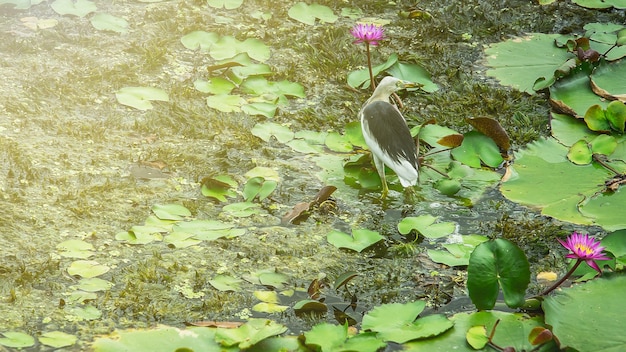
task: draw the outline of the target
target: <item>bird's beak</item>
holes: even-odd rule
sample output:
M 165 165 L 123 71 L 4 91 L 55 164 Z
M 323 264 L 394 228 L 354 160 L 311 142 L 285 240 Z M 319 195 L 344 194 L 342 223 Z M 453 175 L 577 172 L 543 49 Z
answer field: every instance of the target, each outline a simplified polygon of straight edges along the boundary
M 404 81 L 400 81 L 400 84 L 399 84 L 402 89 L 413 88 L 420 88 L 422 85 L 412 82 L 402 80 Z

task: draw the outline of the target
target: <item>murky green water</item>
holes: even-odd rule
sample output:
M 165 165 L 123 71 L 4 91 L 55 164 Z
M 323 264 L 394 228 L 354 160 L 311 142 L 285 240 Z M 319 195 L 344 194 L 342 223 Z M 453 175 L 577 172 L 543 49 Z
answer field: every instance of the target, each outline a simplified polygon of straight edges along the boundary
M 459 233 L 513 236 L 520 229 L 534 239 L 558 228 L 501 200 L 495 191 L 471 209 L 445 197 L 406 206 L 398 193 L 383 207 L 376 199 L 377 194 L 344 187 L 334 195 L 340 208 L 334 214 L 314 216 L 301 226 L 280 227 L 280 218 L 296 203 L 312 197 L 322 186 L 314 160 L 277 143 L 266 143 L 248 133 L 254 124 L 265 119 L 238 113 L 220 113 L 205 106 L 205 95 L 194 89 L 193 80 L 207 76 L 208 55 L 186 49 L 179 41 L 184 34 L 197 30 L 261 39 L 272 48 L 269 63 L 278 79 L 288 79 L 306 86 L 307 99 L 295 99 L 273 119 L 296 130 L 339 130 L 353 118 L 365 95 L 346 88 L 344 76 L 364 59 L 350 43 L 348 32 L 355 20 L 342 16 L 336 24 L 307 26 L 289 19 L 286 12 L 291 3 L 269 5 L 251 0 L 240 10 L 215 10 L 202 2 L 171 1 L 156 3 L 95 1 L 98 11 L 126 19 L 130 24 L 127 34 L 96 30 L 90 22 L 91 16 L 59 16 L 46 2 L 22 11 L 0 6 L 0 296 L 0 331 L 21 331 L 33 335 L 59 330 L 78 336 L 79 346 L 116 328 L 150 326 L 157 323 L 177 325 L 198 320 L 234 320 L 245 316 L 257 301 L 250 291 L 264 288 L 247 283 L 239 293 L 219 293 L 207 281 L 222 273 L 241 277 L 259 269 L 273 268 L 289 276 L 288 287 L 304 289 L 322 272 L 333 278 L 347 271 L 359 272 L 352 288 L 358 296 L 360 312 L 380 303 L 427 298 L 432 304 L 445 302 L 441 295 L 463 295 L 463 272 L 434 264 L 418 249 L 435 244 L 417 243 L 418 252 L 404 257 L 386 247 L 404 241 L 395 228 L 402 215 L 430 214 L 459 223 Z M 501 10 L 501 17 L 481 10 L 487 3 L 450 2 L 421 3 L 435 17 L 430 23 L 398 19 L 396 12 L 407 3 L 328 4 L 339 13 L 342 7 L 360 6 L 365 15 L 390 20 L 392 44 L 380 48 L 381 57 L 395 51 L 424 63 L 442 88 L 438 94 L 407 97 L 408 115 L 424 120 L 435 117 L 452 127 L 461 127 L 460 116 L 468 110 L 475 116 L 487 114 L 499 116 L 519 144 L 545 133 L 546 101 L 490 85 L 472 68 L 479 60 L 481 43 L 523 31 L 559 29 L 564 26 L 558 18 L 546 23 L 537 20 L 530 5 L 512 0 L 509 11 Z M 172 248 L 161 242 L 131 246 L 115 239 L 116 234 L 144 223 L 154 204 L 182 203 L 198 218 L 234 222 L 247 233 L 234 239 L 221 239 L 185 248 Z M 220 205 L 201 195 L 199 182 L 203 177 L 226 173 L 244 181 L 243 174 L 257 166 L 272 167 L 283 179 L 260 215 L 247 218 L 224 218 Z M 100 277 L 114 285 L 109 289 L 96 291 L 91 298 L 76 302 L 80 279 L 66 271 L 78 258 L 63 256 L 57 245 L 69 240 L 81 240 L 94 246 L 90 259 L 111 269 Z M 346 232 L 353 227 L 370 228 L 390 238 L 380 249 L 362 254 L 340 250 L 327 243 L 325 235 L 335 228 Z M 168 91 L 170 102 L 155 102 L 154 110 L 140 111 L 117 103 L 115 92 L 125 86 L 155 86 Z M 313 323 L 287 313 L 275 316 L 297 330 Z M 544 243 L 535 256 L 539 261 L 550 257 Z M 257 11 L 271 14 L 269 21 L 256 18 Z M 347 299 L 339 291 L 334 300 Z M 459 22 L 449 21 L 449 16 L 459 16 Z M 535 240 L 520 240 L 530 247 Z M 471 21 L 475 27 L 460 28 Z

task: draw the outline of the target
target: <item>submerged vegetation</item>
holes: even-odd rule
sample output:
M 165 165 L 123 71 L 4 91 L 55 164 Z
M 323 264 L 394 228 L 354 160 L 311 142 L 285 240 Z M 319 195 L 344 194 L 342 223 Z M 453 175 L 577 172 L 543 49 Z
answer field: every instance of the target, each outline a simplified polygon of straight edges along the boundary
M 0 258 L 0 345 L 34 350 L 60 348 L 101 351 L 170 349 L 271 351 L 275 350 L 376 351 L 393 342 L 415 352 L 437 348 L 554 350 L 568 346 L 579 350 L 608 348 L 591 333 L 600 325 L 610 336 L 622 336 L 611 312 L 622 312 L 624 240 L 623 199 L 626 109 L 621 88 L 612 77 L 624 75 L 625 14 L 610 2 L 602 12 L 567 1 L 549 2 L 422 1 L 417 8 L 401 2 L 270 2 L 259 0 L 155 1 L 123 3 L 82 0 L 27 1 L 0 0 L 0 115 L 0 240 L 5 254 Z M 423 89 L 402 94 L 403 114 L 424 153 L 416 202 L 404 202 L 397 179 L 389 175 L 391 194 L 386 202 L 378 201 L 379 182 L 356 121 L 370 78 L 364 46 L 355 45 L 349 31 L 358 20 L 385 27 L 385 38 L 370 52 L 374 78 L 389 74 L 417 81 Z M 550 294 L 552 284 L 540 278 L 577 276 L 582 283 Z M 568 268 L 557 240 L 574 231 L 595 236 L 570 238 L 566 245 L 575 261 Z M 535 213 L 513 201 L 540 209 Z

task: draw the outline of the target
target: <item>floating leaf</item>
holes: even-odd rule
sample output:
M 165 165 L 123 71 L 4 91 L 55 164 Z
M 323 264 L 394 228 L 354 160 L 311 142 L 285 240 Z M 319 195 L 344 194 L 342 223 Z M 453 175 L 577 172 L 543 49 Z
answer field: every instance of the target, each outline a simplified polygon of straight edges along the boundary
M 227 197 L 233 198 L 237 196 L 237 195 L 234 189 L 237 188 L 238 184 L 233 178 L 228 175 L 218 175 L 212 178 L 206 178 L 202 180 L 202 184 L 201 191 L 204 196 L 214 198 L 221 202 L 225 202 Z
M 224 112 L 237 112 L 241 111 L 241 106 L 246 104 L 246 100 L 238 95 L 220 94 L 218 95 L 213 95 L 206 98 L 206 102 L 208 106 L 214 109 Z
M 35 339 L 31 336 L 27 334 L 20 332 L 9 331 L 7 332 L 1 332 L 4 337 L 0 338 L 0 345 L 12 348 L 25 348 L 33 346 L 35 343 Z
M 270 56 L 270 51 L 269 47 L 259 40 L 254 38 L 248 38 L 243 41 L 240 41 L 231 36 L 221 36 L 209 49 L 209 53 L 212 58 L 216 60 L 223 60 L 232 58 L 241 53 L 247 53 L 249 57 L 260 62 L 264 62 L 268 60 Z
M 185 248 L 191 246 L 196 245 L 202 242 L 201 240 L 197 238 L 194 234 L 179 232 L 171 232 L 170 234 L 164 237 L 163 242 L 167 243 L 175 248 Z
M 128 32 L 128 23 L 125 19 L 118 17 L 105 13 L 96 13 L 90 20 L 93 27 L 99 30 L 106 30 L 124 34 Z
M 623 350 L 626 346 L 626 336 L 620 332 L 620 325 L 615 322 L 621 322 L 626 314 L 626 307 L 623 303 L 623 294 L 626 289 L 626 276 L 615 275 L 609 278 L 604 277 L 588 282 L 583 285 L 576 285 L 570 288 L 565 288 L 544 299 L 542 306 L 545 313 L 545 322 L 552 327 L 552 331 L 562 345 L 576 350 L 597 351 Z M 606 334 L 607 338 L 599 338 L 589 339 L 594 333 L 600 326 Z
M 98 309 L 91 305 L 86 305 L 82 306 L 76 306 L 68 308 L 67 311 L 83 320 L 88 320 L 86 321 L 95 320 L 101 318 L 102 312 Z
M 176 221 L 183 220 L 191 216 L 191 212 L 187 208 L 182 205 L 178 204 L 164 204 L 166 205 L 154 204 L 151 209 L 154 214 L 161 220 L 172 220 Z
M 464 135 L 462 145 L 452 150 L 451 155 L 457 160 L 469 166 L 476 168 L 480 168 L 484 162 L 484 164 L 493 168 L 497 167 L 504 161 L 501 155 L 498 147 L 493 140 L 481 133 L 476 131 L 470 131 Z
M 398 229 L 400 233 L 404 235 L 408 234 L 412 231 L 415 230 L 427 238 L 439 238 L 450 234 L 454 232 L 456 228 L 456 224 L 453 222 L 434 223 L 438 218 L 430 215 L 422 215 L 417 217 L 407 217 L 401 220 L 398 224 Z
M 181 42 L 185 47 L 189 49 L 194 50 L 200 49 L 201 51 L 208 52 L 209 48 L 219 40 L 219 35 L 216 33 L 211 33 L 203 31 L 194 31 L 185 35 L 181 38 Z
M 365 229 L 354 229 L 352 232 L 352 236 L 337 230 L 331 231 L 327 236 L 328 242 L 339 248 L 345 248 L 360 252 L 372 245 L 385 238 L 377 232 Z
M 89 278 L 98 276 L 108 272 L 110 268 L 95 261 L 79 260 L 71 263 L 70 267 L 67 270 L 69 275 L 76 275 L 80 276 L 84 278 Z
M 262 177 L 253 177 L 246 182 L 243 192 L 245 201 L 249 202 L 253 201 L 257 196 L 260 202 L 261 201 L 268 197 L 277 187 L 277 182 L 273 180 L 266 180 Z
M 258 166 L 248 171 L 244 176 L 248 178 L 261 177 L 265 178 L 267 180 L 272 180 L 278 182 L 280 182 L 280 178 L 276 170 L 266 167 L 264 167 Z
M 463 243 L 447 243 L 442 246 L 447 250 L 445 251 L 428 249 L 427 252 L 428 256 L 435 262 L 444 264 L 450 266 L 467 266 L 469 263 L 469 259 L 471 254 L 477 245 L 487 240 L 487 237 L 478 235 L 464 235 L 462 238 Z
M 464 120 L 473 126 L 476 130 L 492 139 L 500 149 L 500 150 L 505 152 L 509 150 L 510 146 L 510 141 L 509 137 L 507 133 L 497 120 L 490 118 L 484 118 L 467 118 Z
M 486 327 L 484 326 L 473 326 L 467 331 L 466 338 L 468 343 L 473 348 L 477 350 L 481 349 L 485 347 L 489 341 L 487 334 Z
M 543 87 L 550 86 L 555 80 L 555 71 L 573 55 L 565 50 L 557 47 L 554 42 L 561 35 L 553 34 L 532 33 L 522 38 L 516 38 L 502 42 L 493 44 L 484 51 L 487 58 L 486 65 L 492 69 L 487 70 L 487 75 L 497 78 L 501 83 L 531 94 L 535 92 L 534 87 L 537 80 L 542 79 L 550 83 L 544 83 Z
M 612 101 L 607 107 L 605 113 L 606 118 L 609 122 L 612 128 L 620 133 L 624 133 L 626 118 L 626 104 L 620 101 Z
M 241 290 L 240 284 L 243 280 L 227 275 L 217 275 L 211 280 L 208 282 L 215 288 L 220 291 L 230 291 L 237 292 Z
M 241 106 L 241 110 L 245 113 L 249 115 L 260 115 L 265 117 L 270 118 L 274 117 L 277 109 L 278 105 L 274 103 L 262 102 L 255 102 L 257 103 L 252 103 Z
M 215 341 L 226 347 L 237 346 L 241 349 L 246 349 L 269 337 L 284 333 L 287 329 L 287 327 L 267 319 L 263 319 L 251 318 L 243 325 L 235 329 L 231 329 L 217 328 L 215 335 Z
M 109 281 L 105 280 L 95 277 L 91 278 L 86 278 L 79 280 L 77 287 L 79 289 L 88 292 L 95 292 L 104 291 L 108 290 L 115 285 Z
M 56 12 L 61 15 L 72 15 L 80 17 L 84 17 L 88 14 L 97 10 L 95 3 L 87 0 L 56 0 L 50 4 L 51 8 Z
M 467 286 L 471 300 L 479 310 L 490 309 L 494 308 L 500 287 L 504 296 L 505 303 L 510 307 L 514 308 L 523 305 L 525 292 L 530 280 L 530 273 L 529 264 L 523 251 L 510 241 L 503 239 L 480 243 L 472 253 L 469 260 Z
M 57 245 L 56 248 L 60 251 L 60 255 L 64 257 L 77 258 L 84 259 L 94 255 L 94 247 L 92 244 L 85 242 L 81 240 L 67 240 Z
M 287 127 L 276 123 L 270 122 L 264 123 L 258 123 L 252 128 L 251 133 L 256 136 L 260 138 L 266 142 L 268 142 L 273 135 L 280 143 L 286 143 L 294 138 L 294 133 Z
M 71 335 L 60 331 L 52 331 L 41 334 L 38 341 L 47 346 L 50 346 L 56 348 L 71 346 L 76 343 L 78 339 L 75 335 Z
M 347 351 L 374 352 L 383 348 L 387 345 L 373 333 L 363 333 L 353 336 L 349 334 L 347 325 L 336 325 L 325 323 L 314 326 L 310 331 L 304 332 L 305 341 L 308 346 L 318 346 L 319 351 Z
M 224 78 L 220 77 L 212 77 L 208 80 L 198 79 L 194 82 L 194 87 L 199 91 L 216 95 L 225 95 L 229 94 L 236 86 L 230 81 Z
M 220 9 L 223 8 L 227 9 L 227 10 L 239 8 L 242 4 L 244 0 L 207 0 L 207 4 L 212 7 Z
M 427 316 L 416 320 L 417 316 L 422 312 L 425 306 L 425 301 L 417 301 L 410 303 L 402 304 L 398 303 L 388 304 L 384 304 L 376 307 L 370 311 L 363 317 L 362 328 L 377 332 L 379 337 L 386 341 L 390 341 L 398 343 L 404 343 L 411 340 L 439 335 L 452 328 L 453 323 L 443 315 L 437 314 Z
M 288 12 L 288 16 L 300 22 L 310 25 L 314 25 L 317 18 L 321 22 L 330 23 L 334 23 L 338 18 L 329 7 L 322 5 L 317 4 L 313 4 L 309 5 L 303 2 L 298 2 L 289 9 Z
M 241 84 L 240 89 L 246 93 L 265 97 L 264 99 L 271 102 L 278 101 L 278 104 L 287 105 L 287 96 L 297 97 L 302 98 L 306 97 L 303 86 L 301 84 L 284 80 L 275 82 L 269 81 L 264 77 L 251 77 L 247 79 Z
M 119 103 L 125 105 L 130 106 L 139 110 L 145 111 L 154 108 L 150 101 L 154 100 L 161 101 L 169 101 L 168 94 L 163 90 L 159 88 L 149 87 L 125 87 L 116 92 L 116 97 Z
M 162 325 L 158 325 L 157 327 L 145 330 L 141 329 L 120 330 L 115 332 L 115 334 L 108 338 L 101 337 L 96 339 L 92 346 L 95 352 L 141 351 L 200 351 L 215 352 L 224 350 L 224 347 L 219 345 L 215 340 L 216 329 L 211 329 L 203 327 L 192 327 L 185 329 L 180 329 Z
M 568 159 L 575 164 L 580 165 L 586 165 L 591 163 L 592 159 L 592 153 L 586 141 L 584 140 L 580 140 L 572 145 L 567 154 Z
M 238 217 L 248 217 L 256 214 L 260 214 L 262 209 L 260 204 L 256 203 L 246 202 L 242 202 L 238 203 L 234 203 L 226 205 L 222 208 L 223 212 L 231 216 Z M 268 182 L 274 182 L 273 180 Z

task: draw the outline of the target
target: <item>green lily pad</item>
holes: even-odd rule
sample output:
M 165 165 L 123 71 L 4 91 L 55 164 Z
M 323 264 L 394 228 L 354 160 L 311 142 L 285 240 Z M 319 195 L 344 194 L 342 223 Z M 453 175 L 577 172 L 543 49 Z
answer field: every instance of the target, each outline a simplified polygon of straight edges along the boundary
M 610 125 L 608 120 L 605 115 L 604 111 L 600 105 L 593 105 L 587 110 L 584 116 L 584 120 L 587 125 L 591 131 L 607 132 L 610 131 Z
M 365 88 L 370 86 L 370 81 L 369 70 L 367 68 L 359 70 L 350 72 L 347 77 L 347 82 L 351 87 L 356 88 Z M 372 67 L 372 73 L 374 77 L 388 69 L 392 66 L 398 62 L 398 56 L 394 53 L 389 57 L 385 63 Z
M 208 52 L 211 46 L 213 46 L 219 39 L 219 34 L 210 32 L 202 31 L 193 31 L 181 37 L 181 42 L 185 47 L 189 49 L 194 50 L 200 49 L 201 51 Z
M 74 335 L 69 334 L 59 331 L 53 331 L 51 332 L 46 332 L 42 334 L 39 338 L 39 340 L 42 344 L 56 348 L 60 348 L 74 345 L 78 338 Z
M 130 244 L 136 244 L 141 245 L 150 243 L 156 241 L 162 241 L 162 234 L 169 231 L 161 227 L 155 226 L 145 226 L 137 225 L 132 227 L 129 231 L 121 232 L 115 235 L 116 240 L 128 242 Z
M 589 146 L 585 140 L 580 140 L 572 145 L 569 150 L 567 154 L 568 159 L 575 164 L 580 165 L 586 165 L 591 163 L 593 154 Z
M 239 88 L 246 93 L 263 97 L 267 101 L 273 102 L 277 101 L 279 105 L 287 105 L 288 101 L 287 96 L 303 98 L 306 97 L 303 86 L 301 84 L 285 80 L 276 82 L 268 81 L 265 77 L 257 76 L 246 79 Z
M 544 80 L 543 87 L 551 85 L 555 80 L 555 72 L 565 62 L 573 56 L 567 51 L 556 46 L 554 41 L 561 35 L 553 34 L 531 33 L 525 37 L 512 39 L 502 42 L 493 44 L 485 49 L 486 65 L 492 69 L 487 70 L 487 75 L 497 78 L 504 85 L 511 86 L 521 91 L 534 95 L 536 80 Z
M 240 83 L 247 78 L 251 76 L 268 76 L 273 74 L 273 73 L 269 65 L 265 64 L 259 64 L 251 63 L 243 64 L 240 66 L 231 67 L 228 73 L 228 77 L 235 82 Z
M 260 177 L 254 177 L 249 179 L 246 183 L 243 190 L 244 200 L 247 202 L 252 202 L 257 196 L 259 201 L 261 201 L 268 197 L 277 187 L 277 182 L 273 180 L 265 180 L 265 178 L 258 176 Z
M 231 176 L 227 175 L 218 175 L 211 178 L 204 179 L 202 183 L 201 191 L 204 196 L 213 198 L 221 202 L 225 202 L 227 197 L 233 198 L 237 196 L 235 190 L 238 186 L 238 184 Z
M 416 217 L 407 217 L 401 220 L 398 224 L 398 229 L 401 234 L 405 235 L 410 233 L 411 231 L 415 230 L 427 238 L 439 238 L 453 233 L 456 228 L 456 223 L 452 222 L 448 222 L 434 223 L 438 218 L 430 215 L 423 215 Z
M 606 64 L 602 64 L 597 67 L 590 76 L 590 81 L 595 92 L 599 95 L 608 99 L 619 99 L 626 100 L 626 90 L 623 85 L 620 85 L 614 77 L 625 77 L 626 73 L 626 63 L 622 60 L 615 63 Z
M 487 334 L 486 328 L 483 324 L 479 326 L 474 326 L 469 329 L 466 335 L 467 342 L 475 349 L 481 349 L 485 347 L 489 341 Z
M 553 105 L 557 106 L 560 111 L 581 119 L 588 110 L 590 106 L 598 105 L 604 109 L 608 104 L 602 98 L 594 93 L 590 87 L 590 80 L 587 71 L 581 70 L 572 75 L 558 81 L 550 89 L 550 100 Z
M 222 237 L 228 236 L 235 225 L 215 220 L 208 220 L 198 219 L 192 221 L 184 222 L 180 222 L 173 226 L 172 233 L 183 233 L 192 234 L 196 240 L 212 241 Z
M 605 206 L 622 197 L 617 191 L 616 197 L 598 195 L 603 189 L 605 181 L 609 180 L 614 176 L 611 172 L 603 168 L 596 167 L 594 163 L 587 165 L 576 165 L 570 162 L 566 157 L 568 149 L 553 138 L 539 140 L 530 144 L 526 148 L 516 153 L 515 162 L 510 171 L 511 177 L 500 185 L 500 189 L 503 195 L 510 200 L 542 209 L 542 214 L 562 220 L 580 224 L 589 224 L 595 223 L 601 226 L 606 226 L 594 216 L 606 217 L 610 221 L 607 225 L 613 227 L 618 226 L 622 223 L 616 213 Z M 610 164 L 619 171 L 626 168 L 618 163 Z
M 67 240 L 57 245 L 56 248 L 60 251 L 60 255 L 64 257 L 85 259 L 95 254 L 93 245 L 89 243 L 85 242 L 81 240 Z
M 206 102 L 208 106 L 214 109 L 224 112 L 237 112 L 241 111 L 241 106 L 246 104 L 246 100 L 239 95 L 219 94 L 217 95 L 213 95 L 206 98 Z
M 256 102 L 241 106 L 241 110 L 245 113 L 249 115 L 259 115 L 264 116 L 268 118 L 271 118 L 275 116 L 278 105 L 274 103 L 264 102 Z
M 584 284 L 564 289 L 550 296 L 546 297 L 542 304 L 545 315 L 546 324 L 550 325 L 554 334 L 560 342 L 562 347 L 569 347 L 581 351 L 618 351 L 626 348 L 626 337 L 621 332 L 621 323 L 626 315 L 626 307 L 623 303 L 623 294 L 626 289 L 626 276 L 620 275 L 615 275 L 609 278 L 600 278 Z M 607 338 L 588 338 L 596 335 L 598 327 L 601 327 Z
M 471 131 L 463 135 L 465 136 L 462 143 L 459 147 L 452 149 L 451 153 L 454 158 L 462 163 L 475 168 L 480 168 L 483 163 L 489 167 L 496 168 L 504 161 L 496 144 L 492 139 L 477 131 Z
M 226 95 L 231 93 L 235 86 L 232 82 L 224 78 L 220 77 L 212 77 L 208 80 L 198 79 L 194 82 L 194 87 L 199 91 L 216 95 Z
M 273 135 L 280 143 L 286 143 L 294 138 L 294 133 L 287 127 L 276 123 L 270 122 L 266 122 L 264 123 L 258 123 L 252 128 L 251 133 L 256 136 L 260 138 L 266 142 L 268 142 Z
M 91 305 L 87 304 L 82 306 L 75 306 L 65 309 L 70 313 L 74 315 L 82 320 L 86 320 L 87 321 L 100 319 L 103 313 L 98 309 Z
M 77 289 L 88 292 L 94 292 L 105 291 L 111 289 L 114 285 L 112 282 L 95 277 L 90 278 L 84 278 L 78 281 Z
M 224 347 L 219 345 L 215 340 L 216 329 L 210 329 L 203 327 L 192 327 L 184 329 L 160 325 L 151 329 L 133 329 L 116 331 L 111 337 L 100 337 L 95 340 L 92 346 L 95 352 L 143 351 L 195 351 L 218 352 L 225 351 Z
M 348 351 L 371 352 L 375 352 L 386 346 L 385 342 L 378 338 L 372 333 L 360 333 L 355 336 L 348 334 L 348 325 L 336 325 L 325 323 L 315 325 L 311 330 L 304 333 L 305 341 L 306 345 L 311 346 L 317 346 L 320 351 Z
M 0 5 L 8 4 L 13 5 L 13 9 L 20 10 L 24 10 L 29 9 L 33 6 L 38 4 L 44 1 L 45 0 L 0 0 Z
M 111 31 L 123 34 L 128 32 L 128 23 L 125 19 L 105 13 L 96 13 L 90 20 L 93 27 L 99 30 Z
M 403 304 L 398 303 L 386 304 L 376 307 L 370 311 L 363 317 L 362 328 L 371 331 L 377 332 L 379 337 L 386 341 L 390 341 L 398 343 L 404 343 L 411 340 L 430 337 L 439 335 L 452 328 L 453 323 L 444 316 L 439 314 L 429 315 L 425 317 L 416 319 L 425 307 L 425 301 L 415 301 L 415 302 Z
M 614 231 L 622 229 L 626 229 L 626 219 L 624 216 L 622 205 L 626 203 L 626 192 L 621 190 L 616 192 L 606 192 L 587 200 L 581 204 L 580 209 L 581 214 L 587 218 L 591 219 L 593 223 L 603 228 L 608 231 Z
M 269 47 L 259 40 L 255 38 L 248 38 L 243 41 L 240 41 L 231 36 L 222 36 L 214 43 L 209 48 L 209 53 L 212 58 L 216 60 L 224 60 L 232 58 L 241 53 L 247 53 L 249 57 L 260 62 L 264 62 L 268 60 L 270 56 L 270 51 Z
M 472 253 L 469 260 L 467 286 L 470 298 L 479 310 L 492 309 L 495 305 L 500 287 L 504 296 L 505 303 L 510 307 L 515 308 L 524 304 L 526 289 L 530 281 L 530 273 L 529 264 L 523 251 L 511 242 L 504 239 L 498 239 L 479 244 Z
M 244 280 L 227 275 L 217 275 L 212 279 L 208 282 L 216 289 L 220 291 L 228 291 L 237 292 L 241 290 L 240 284 Z
M 352 232 L 352 236 L 337 230 L 331 231 L 327 236 L 328 242 L 339 248 L 345 248 L 360 252 L 383 239 L 384 237 L 377 232 L 365 229 L 354 229 Z
M 5 332 L 1 332 L 4 337 L 0 338 L 0 345 L 12 348 L 25 348 L 33 346 L 35 343 L 35 339 L 31 336 L 25 333 L 12 331 Z
M 176 221 L 183 220 L 191 216 L 191 212 L 185 207 L 179 204 L 164 204 L 166 205 L 154 204 L 151 209 L 154 214 L 161 220 L 171 220 Z
M 256 214 L 260 214 L 262 212 L 261 205 L 257 203 L 245 202 L 241 202 L 237 203 L 234 203 L 226 205 L 221 209 L 224 213 L 234 217 L 248 217 Z
M 525 314 L 517 313 L 509 313 L 498 311 L 482 311 L 470 313 L 458 313 L 449 318 L 455 325 L 443 334 L 431 338 L 413 341 L 407 343 L 403 345 L 403 351 L 414 352 L 448 351 L 465 352 L 472 352 L 477 351 L 467 343 L 467 333 L 472 327 L 479 326 L 485 326 L 487 331 L 491 332 L 496 322 L 499 321 L 498 325 L 493 338 L 493 342 L 499 346 L 509 346 L 518 351 L 531 351 L 535 347 L 528 341 L 528 337 L 533 328 L 538 326 L 542 326 L 542 316 L 537 316 L 532 318 Z M 555 351 L 559 349 L 551 341 L 545 349 L 540 349 L 540 351 Z
M 154 108 L 150 101 L 156 100 L 157 101 L 169 101 L 169 96 L 165 91 L 159 88 L 151 87 L 123 87 L 116 94 L 116 98 L 120 104 L 126 105 L 143 111 Z
M 609 122 L 612 129 L 616 130 L 620 133 L 624 133 L 626 118 L 626 104 L 620 101 L 612 101 L 607 107 L 605 113 L 606 118 Z
M 443 245 L 446 251 L 428 249 L 427 252 L 428 256 L 435 262 L 444 264 L 450 266 L 467 266 L 469 263 L 469 259 L 471 254 L 477 245 L 489 239 L 487 237 L 479 235 L 464 235 L 462 238 L 463 243 L 447 243 Z
M 76 275 L 80 276 L 84 278 L 89 278 L 98 276 L 108 272 L 110 268 L 95 261 L 79 260 L 71 263 L 70 267 L 67 270 L 68 274 L 72 275 Z
M 298 2 L 289 9 L 288 12 L 289 17 L 303 23 L 310 25 L 314 25 L 317 18 L 324 23 L 334 23 L 338 18 L 329 7 L 322 5 L 314 3 L 310 5 L 303 2 Z
M 242 4 L 244 0 L 207 0 L 207 4 L 212 7 L 220 9 L 223 8 L 227 9 L 227 10 L 239 8 Z
M 270 337 L 282 334 L 287 330 L 287 327 L 267 319 L 263 319 L 251 318 L 243 325 L 235 329 L 218 328 L 215 334 L 215 341 L 224 346 L 237 346 L 241 349 L 246 349 L 261 341 Z
M 277 171 L 274 169 L 267 167 L 258 166 L 248 171 L 244 176 L 248 178 L 248 179 L 256 177 L 262 177 L 267 180 L 272 180 L 277 182 L 281 181 Z
M 200 239 L 196 238 L 196 235 L 190 233 L 178 232 L 174 231 L 168 235 L 163 238 L 163 242 L 175 248 L 184 248 L 196 245 L 202 242 Z
M 244 276 L 244 279 L 249 282 L 254 284 L 268 286 L 273 287 L 277 289 L 281 289 L 288 281 L 289 277 L 283 273 L 277 272 L 275 268 L 269 268 L 267 269 L 263 269 L 253 272 L 248 275 Z
M 88 14 L 96 11 L 97 7 L 94 2 L 86 0 L 56 0 L 50 4 L 51 8 L 56 12 L 61 15 L 72 15 L 80 17 L 84 17 Z

